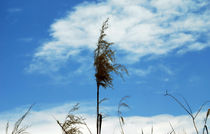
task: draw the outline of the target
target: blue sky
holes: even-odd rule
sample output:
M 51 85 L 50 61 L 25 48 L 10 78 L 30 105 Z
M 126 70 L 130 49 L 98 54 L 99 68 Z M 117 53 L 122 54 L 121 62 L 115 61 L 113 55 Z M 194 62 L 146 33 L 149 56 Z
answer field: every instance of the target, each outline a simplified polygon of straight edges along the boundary
M 132 0 L 134 1 L 122 0 L 93 1 L 71 0 L 1 0 L 0 5 L 0 43 L 0 59 L 1 63 L 0 68 L 0 113 L 34 103 L 38 104 L 33 108 L 38 110 L 40 106 L 52 107 L 71 102 L 90 102 L 94 105 L 96 98 L 96 85 L 94 76 L 93 57 L 93 52 L 95 48 L 102 23 L 109 16 L 109 28 L 107 32 L 107 40 L 115 42 L 116 58 L 119 63 L 126 65 L 129 72 L 129 76 L 125 76 L 124 81 L 114 75 L 114 89 L 101 89 L 101 98 L 105 97 L 110 99 L 102 105 L 111 106 L 117 106 L 119 99 L 126 95 L 130 96 L 127 102 L 132 108 L 126 114 L 133 115 L 150 116 L 164 114 L 180 115 L 185 113 L 178 105 L 169 98 L 164 96 L 165 89 L 166 90 L 176 96 L 182 95 L 188 100 L 194 110 L 198 109 L 201 104 L 210 98 L 210 64 L 209 60 L 210 54 L 210 19 L 209 12 L 210 2 L 207 0 L 192 0 L 188 1 L 180 0 L 170 2 L 167 0 Z

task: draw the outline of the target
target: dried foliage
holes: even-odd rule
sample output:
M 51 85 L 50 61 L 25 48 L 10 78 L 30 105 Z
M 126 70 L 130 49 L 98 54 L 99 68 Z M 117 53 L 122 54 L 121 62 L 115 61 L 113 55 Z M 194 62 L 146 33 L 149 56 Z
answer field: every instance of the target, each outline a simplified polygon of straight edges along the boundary
M 90 134 L 92 134 L 85 121 L 85 120 L 86 119 L 81 116 L 74 115 L 73 112 L 77 111 L 79 108 L 79 103 L 77 103 L 77 104 L 73 106 L 73 107 L 69 112 L 65 119 L 64 123 L 59 122 L 61 121 L 56 120 L 58 125 L 60 126 L 63 132 L 63 134 L 82 134 L 82 132 L 80 130 L 80 125 L 82 125 L 86 126 L 86 127 L 88 130 Z
M 128 104 L 125 102 L 128 97 L 129 99 L 129 96 L 125 96 L 123 97 L 122 97 L 118 105 L 118 110 L 117 110 L 119 121 L 121 132 L 121 134 L 124 134 L 123 126 L 125 123 L 122 113 L 121 108 L 130 108 Z
M 97 85 L 97 125 L 96 123 L 97 129 L 97 134 L 101 134 L 101 130 L 102 118 L 98 118 L 102 115 L 99 112 L 99 104 L 103 101 L 99 101 L 99 90 L 100 86 L 104 87 L 105 88 L 110 87 L 112 88 L 113 86 L 113 82 L 112 84 L 113 79 L 112 74 L 113 72 L 118 75 L 119 75 L 123 78 L 122 72 L 126 72 L 128 75 L 128 72 L 124 65 L 118 64 L 115 63 L 116 59 L 115 58 L 115 51 L 113 51 L 111 47 L 114 44 L 111 42 L 109 42 L 104 39 L 106 35 L 104 31 L 108 29 L 108 20 L 110 19 L 107 19 L 103 24 L 101 29 L 100 34 L 97 45 L 97 47 L 94 52 L 94 64 L 96 73 L 95 74 Z
M 24 115 L 15 122 L 13 130 L 11 134 L 25 134 L 29 132 L 26 132 L 26 129 L 30 126 L 24 126 L 20 128 L 20 126 L 22 122 L 26 117 L 29 113 L 31 109 L 33 106 L 34 105 L 31 105 Z M 9 121 L 6 126 L 6 134 L 8 134 L 9 125 Z
M 122 72 L 124 72 L 128 73 L 128 72 L 124 65 L 118 64 L 115 63 L 115 51 L 112 50 L 111 47 L 113 44 L 112 42 L 108 42 L 104 39 L 105 35 L 106 37 L 105 30 L 108 29 L 108 19 L 103 23 L 102 28 L 100 34 L 100 36 L 98 40 L 97 47 L 95 50 L 94 59 L 94 64 L 96 73 L 95 74 L 96 80 L 99 85 L 105 88 L 109 87 L 113 87 L 112 81 L 113 79 L 111 73 L 113 72 L 121 76 L 122 78 Z
M 206 134 L 210 133 L 208 132 L 207 121 L 210 114 L 210 109 L 208 109 L 206 116 L 204 120 L 203 134 L 206 132 Z
M 6 134 L 8 134 L 9 124 L 9 122 L 7 122 L 6 127 Z
M 176 134 L 176 133 L 171 123 L 169 121 L 170 126 L 172 130 L 169 134 L 173 134 L 172 133 Z
M 103 103 L 103 102 L 108 100 L 108 98 L 104 98 L 100 100 L 99 103 L 99 104 Z
M 196 121 L 195 121 L 197 116 L 198 116 L 200 112 L 206 104 L 210 102 L 210 101 L 207 101 L 202 104 L 195 114 L 193 114 L 192 110 L 189 104 L 183 96 L 183 99 L 184 101 L 186 105 L 185 105 L 178 99 L 174 96 L 170 94 L 166 91 L 165 96 L 168 96 L 175 100 L 188 114 L 191 118 L 193 123 L 194 128 L 197 134 L 199 134 L 199 132 L 197 126 Z M 207 134 L 208 134 L 208 130 L 207 125 L 206 125 L 209 113 L 209 109 L 208 111 L 204 122 L 203 133 L 204 134 L 204 132 L 205 130 Z

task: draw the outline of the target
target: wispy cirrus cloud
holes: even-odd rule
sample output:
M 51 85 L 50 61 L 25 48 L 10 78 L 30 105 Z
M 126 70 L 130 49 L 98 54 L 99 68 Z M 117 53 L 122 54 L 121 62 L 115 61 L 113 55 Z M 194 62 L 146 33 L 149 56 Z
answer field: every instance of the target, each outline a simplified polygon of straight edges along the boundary
M 19 38 L 18 40 L 22 42 L 29 42 L 33 41 L 33 38 L 29 37 L 24 37 L 26 38 Z
M 170 122 L 177 133 L 183 133 L 194 134 L 195 132 L 191 119 L 188 115 L 182 115 L 176 116 L 164 114 L 149 117 L 137 116 L 130 116 L 124 118 L 125 122 L 124 129 L 125 133 L 129 133 L 136 134 L 141 133 L 141 129 L 146 133 L 150 133 L 153 126 L 153 133 L 170 133 L 172 130 L 169 123 Z M 60 128 L 57 124 L 55 118 L 61 121 L 65 119 L 66 115 L 71 107 L 73 106 L 73 102 L 68 104 L 64 104 L 60 106 L 57 106 L 49 108 L 45 108 L 41 110 L 32 110 L 25 120 L 24 120 L 22 125 L 31 125 L 27 132 L 34 134 L 57 134 L 62 133 Z M 20 116 L 26 109 L 19 109 L 18 111 L 14 111 L 5 113 L 0 113 L 0 117 L 5 117 L 0 119 L 0 133 L 4 133 L 7 121 L 10 121 L 10 132 L 15 122 Z M 86 122 L 93 133 L 96 131 L 95 122 L 96 121 L 94 111 L 95 113 L 95 107 L 90 105 L 86 105 L 86 104 L 81 106 L 81 110 L 79 110 L 76 114 L 82 115 L 86 118 Z M 112 115 L 104 119 L 102 127 L 102 133 L 113 133 L 120 134 L 120 129 L 118 119 L 117 117 Z M 199 124 L 198 127 L 199 131 L 202 131 L 202 127 L 203 119 L 205 115 L 205 112 L 201 112 L 200 115 L 196 118 L 196 122 Z M 79 129 L 85 133 L 89 133 L 84 126 Z M 112 107 L 105 107 L 106 110 L 114 112 Z
M 136 75 L 141 77 L 146 76 L 151 73 L 152 73 L 153 70 L 154 72 L 154 67 L 150 66 L 148 68 L 144 69 L 133 68 L 129 68 L 128 70 L 132 75 Z
M 154 66 L 149 66 L 145 69 L 139 68 L 130 68 L 127 70 L 131 73 L 129 74 L 136 75 L 142 77 L 147 76 L 152 73 L 155 72 L 160 71 L 168 75 L 174 75 L 174 71 L 171 70 L 170 67 L 167 66 L 162 64 L 158 64 Z
M 43 71 L 44 67 L 46 71 L 58 71 L 67 61 L 76 59 L 81 56 L 83 51 L 93 51 L 96 46 L 99 30 L 103 21 L 108 17 L 110 18 L 110 27 L 107 32 L 107 38 L 115 43 L 115 46 L 120 54 L 122 54 L 121 58 L 127 63 L 135 63 L 145 56 L 149 56 L 166 55 L 171 52 L 174 52 L 178 54 L 182 54 L 191 51 L 199 51 L 210 46 L 209 31 L 210 23 L 210 19 L 209 15 L 210 11 L 208 7 L 210 4 L 208 0 L 199 1 L 191 0 L 187 1 L 183 0 L 178 0 L 174 1 L 168 0 L 131 0 L 133 1 L 125 0 L 109 0 L 105 1 L 101 1 L 88 3 L 88 1 L 77 6 L 64 17 L 56 20 L 50 27 L 50 34 L 51 40 L 44 43 L 39 47 L 33 56 L 33 59 L 27 70 L 30 72 L 37 71 Z
M 7 11 L 11 13 L 21 12 L 23 10 L 20 8 L 9 8 Z

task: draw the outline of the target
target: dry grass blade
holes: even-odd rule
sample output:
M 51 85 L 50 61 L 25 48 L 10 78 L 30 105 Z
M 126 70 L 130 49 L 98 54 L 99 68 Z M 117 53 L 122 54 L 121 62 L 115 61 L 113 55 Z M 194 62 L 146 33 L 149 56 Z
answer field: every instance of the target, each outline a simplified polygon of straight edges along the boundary
M 90 129 L 86 123 L 85 121 L 84 124 L 86 127 L 89 133 L 92 134 L 91 130 Z
M 120 103 L 120 107 L 125 107 L 129 108 L 129 105 L 125 103 Z
M 175 100 L 189 115 L 192 119 L 192 120 L 196 133 L 199 134 L 197 126 L 195 120 L 198 115 L 202 109 L 206 104 L 210 102 L 210 101 L 207 101 L 202 104 L 194 116 L 189 105 L 185 99 L 184 100 L 187 106 L 186 106 L 182 103 L 174 96 L 170 94 L 166 91 L 165 97 L 166 96 L 168 96 Z M 206 122 L 204 125 L 205 128 L 206 124 Z M 188 110 L 187 108 L 188 106 Z M 204 133 L 204 130 L 203 131 Z
M 208 134 L 208 130 L 207 123 L 208 117 L 210 114 L 210 109 L 208 109 L 206 116 L 204 120 L 204 124 L 203 133 L 204 134 L 206 130 L 206 134 Z
M 187 106 L 190 113 L 193 114 L 192 110 L 187 100 L 182 96 L 181 96 L 183 99 L 186 105 Z
M 204 134 L 204 133 L 206 130 L 206 134 L 209 134 L 208 129 L 208 128 L 205 124 L 204 128 L 205 131 L 203 133 Z
M 123 101 L 126 101 L 127 98 L 129 98 L 129 96 L 124 96 L 124 98 L 123 96 L 119 102 L 118 107 L 118 115 L 121 115 L 122 114 L 121 109 L 122 107 L 126 108 L 130 108 L 128 104 L 125 102 Z
M 208 119 L 208 117 L 210 114 L 210 110 L 209 108 L 206 116 Z
M 123 116 L 120 116 L 120 119 L 123 125 L 125 124 Z
M 15 133 L 20 134 L 24 134 L 29 133 L 25 131 L 28 127 L 29 129 L 29 126 L 25 126 L 21 128 Z
M 32 105 L 31 105 L 24 115 L 20 116 L 22 117 L 20 118 L 15 122 L 14 127 L 11 134 L 22 134 L 27 133 L 26 130 L 29 126 L 25 126 L 21 128 L 20 127 L 20 126 L 22 122 L 26 117 L 29 113 L 34 104 Z M 9 124 L 9 122 L 7 122 L 6 129 L 6 134 L 8 134 Z
M 170 94 L 166 91 L 165 97 L 166 96 L 168 96 L 175 100 L 189 115 L 193 118 L 194 118 L 194 117 L 190 111 L 180 102 L 177 98 Z
M 121 132 L 121 134 L 124 134 L 123 126 L 125 123 L 122 113 L 121 109 L 122 107 L 127 108 L 129 108 L 129 105 L 123 101 L 126 101 L 127 98 L 129 98 L 129 96 L 124 96 L 124 98 L 123 96 L 119 102 L 118 107 L 118 112 L 117 110 L 118 114 L 119 121 Z
M 126 101 L 127 98 L 129 98 L 129 96 L 125 96 L 123 97 L 122 97 L 118 105 L 118 114 L 122 114 L 121 110 L 120 110 L 122 107 L 130 109 L 128 108 L 130 108 L 128 104 L 123 101 Z
M 197 134 L 199 134 L 195 121 L 195 117 L 194 116 L 185 106 L 186 105 L 182 105 L 184 104 L 182 103 L 174 96 L 170 94 L 166 91 L 165 97 L 166 96 L 168 96 L 175 100 L 189 115 L 192 119 L 195 130 Z M 189 106 L 189 105 L 188 104 L 188 106 Z M 198 113 L 199 113 L 199 112 L 198 111 Z M 196 115 L 197 117 L 197 114 Z
M 79 116 L 72 115 L 68 115 L 68 116 L 64 122 L 65 123 L 60 123 L 57 119 L 57 122 L 62 129 L 64 133 L 65 134 L 82 134 L 82 133 L 79 129 L 79 125 L 83 124 L 83 118 L 77 117 Z
M 142 134 L 144 134 L 144 132 L 142 128 L 141 130 Z
M 64 134 L 82 134 L 82 132 L 80 130 L 80 125 L 85 125 L 86 127 L 90 133 L 91 134 L 92 134 L 90 130 L 85 122 L 85 118 L 84 118 L 81 116 L 74 115 L 73 112 L 77 111 L 79 108 L 79 103 L 77 103 L 77 104 L 73 106 L 73 107 L 69 112 L 65 119 L 64 123 L 62 123 L 57 120 L 56 121 L 57 123 L 61 128 Z
M 9 122 L 7 122 L 6 127 L 6 134 L 8 134 L 9 124 Z
M 176 133 L 171 123 L 169 121 L 170 126 L 172 130 L 170 133 L 171 134 L 173 133 L 176 134 Z
M 151 134 L 153 134 L 153 125 L 151 129 Z
M 31 105 L 25 114 L 15 123 L 14 128 L 12 132 L 12 134 L 20 134 L 24 132 L 28 127 L 26 127 L 19 129 L 19 127 L 22 122 L 28 114 L 33 106 L 34 105 Z
M 100 100 L 99 103 L 100 104 L 103 102 L 108 100 L 108 98 L 104 98 Z
M 68 118 L 68 115 L 71 114 L 71 113 L 76 111 L 79 110 L 79 103 L 76 103 L 70 110 L 68 113 L 69 114 L 65 117 Z
M 206 104 L 210 102 L 210 101 L 207 101 L 203 103 L 200 107 L 195 116 L 196 119 L 197 116 Z

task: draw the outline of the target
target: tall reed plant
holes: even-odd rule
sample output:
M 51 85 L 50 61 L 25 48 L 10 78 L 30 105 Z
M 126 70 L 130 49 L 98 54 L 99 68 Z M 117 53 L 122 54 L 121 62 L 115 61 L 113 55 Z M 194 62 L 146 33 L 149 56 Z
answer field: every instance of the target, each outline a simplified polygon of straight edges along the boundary
M 112 84 L 113 78 L 112 74 L 114 71 L 114 73 L 123 77 L 122 72 L 124 72 L 128 73 L 128 72 L 124 65 L 118 64 L 114 61 L 116 61 L 115 56 L 115 51 L 113 51 L 111 47 L 114 43 L 113 42 L 109 42 L 104 39 L 106 35 L 104 31 L 108 29 L 108 20 L 110 19 L 107 19 L 102 25 L 99 38 L 97 43 L 97 47 L 94 52 L 94 59 L 95 75 L 97 87 L 97 101 L 96 99 L 97 105 L 97 120 L 96 124 L 97 130 L 97 134 L 99 134 L 101 133 L 102 115 L 100 114 L 99 101 L 100 103 L 99 95 L 100 87 L 106 88 L 109 87 L 113 88 L 113 82 Z

